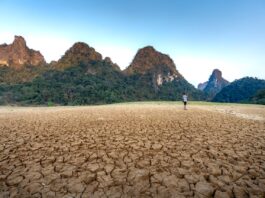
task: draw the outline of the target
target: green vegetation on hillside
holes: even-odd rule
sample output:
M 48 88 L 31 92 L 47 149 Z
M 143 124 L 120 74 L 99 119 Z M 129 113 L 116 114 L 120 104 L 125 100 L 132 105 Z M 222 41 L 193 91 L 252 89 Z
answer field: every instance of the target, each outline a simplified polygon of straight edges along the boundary
M 35 78 L 31 81 L 27 82 L 11 84 L 4 83 L 0 84 L 0 104 L 6 104 L 35 105 L 44 104 L 76 105 L 95 104 L 102 104 L 129 101 L 158 100 L 181 100 L 182 92 L 186 91 L 189 95 L 189 99 L 198 100 L 203 99 L 203 93 L 197 90 L 184 79 L 179 79 L 179 81 L 168 82 L 156 89 L 154 87 L 153 81 L 151 72 L 144 75 L 136 74 L 127 76 L 118 71 L 113 69 L 107 62 L 101 61 L 93 61 L 87 65 L 81 64 L 79 66 L 71 67 L 62 71 L 54 70 L 49 70 Z M 92 68 L 93 73 L 90 72 Z
M 183 78 L 177 78 L 170 82 L 164 82 L 162 86 L 157 86 L 155 80 L 153 70 L 144 74 L 136 74 L 127 75 L 117 70 L 113 69 L 107 61 L 92 61 L 88 64 L 82 64 L 68 68 L 64 70 L 57 70 L 50 67 L 26 67 L 22 70 L 18 71 L 7 67 L 0 67 L 0 105 L 8 104 L 29 105 L 75 105 L 98 104 L 104 104 L 137 101 L 178 101 L 182 99 L 182 93 L 185 92 L 189 95 L 189 100 L 205 100 L 208 95 L 201 91 L 197 90 Z M 218 102 L 243 103 L 250 103 L 265 104 L 265 81 L 254 78 L 247 77 L 235 81 L 221 90 L 212 101 Z
M 258 92 L 251 98 L 252 102 L 257 104 L 261 104 L 265 105 L 265 89 L 261 89 L 263 90 L 256 91 Z
M 49 70 L 51 68 L 47 65 L 43 66 L 25 66 L 22 68 L 18 70 L 18 69 L 7 67 L 9 66 L 1 66 L 0 69 L 0 83 L 6 83 L 10 84 L 21 83 L 30 81 L 41 74 Z
M 233 82 L 227 86 L 222 89 L 214 98 L 213 101 L 216 102 L 232 102 L 253 103 L 258 103 L 262 104 L 261 101 L 262 103 L 263 92 L 259 93 L 260 90 L 265 89 L 265 80 L 261 80 L 256 78 L 246 77 L 241 79 L 240 79 Z M 256 96 L 254 95 L 257 94 Z

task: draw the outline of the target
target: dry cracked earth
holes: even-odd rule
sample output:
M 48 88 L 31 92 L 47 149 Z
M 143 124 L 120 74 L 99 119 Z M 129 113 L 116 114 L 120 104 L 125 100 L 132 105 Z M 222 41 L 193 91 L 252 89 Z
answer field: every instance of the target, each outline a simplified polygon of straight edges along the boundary
M 265 121 L 245 119 L 232 115 L 193 107 L 185 112 L 180 105 L 154 105 L 135 104 L 137 105 L 118 105 L 83 107 L 55 107 L 51 108 L 39 107 L 24 108 L 12 107 L 0 107 L 0 197 L 66 197 L 193 197 L 204 198 L 208 197 L 223 198 L 265 197 Z M 265 115 L 264 108 L 261 113 Z

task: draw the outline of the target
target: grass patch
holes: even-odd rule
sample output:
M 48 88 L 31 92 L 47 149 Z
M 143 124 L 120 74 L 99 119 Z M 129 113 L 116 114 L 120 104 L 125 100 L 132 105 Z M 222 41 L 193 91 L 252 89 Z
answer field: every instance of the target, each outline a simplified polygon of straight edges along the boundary
M 183 105 L 183 102 L 181 101 L 138 101 L 136 102 L 126 102 L 110 104 L 111 105 Z M 189 101 L 188 104 L 188 106 L 198 105 L 207 106 L 259 106 L 263 107 L 264 105 L 253 104 L 237 103 L 226 103 L 214 102 L 196 101 Z

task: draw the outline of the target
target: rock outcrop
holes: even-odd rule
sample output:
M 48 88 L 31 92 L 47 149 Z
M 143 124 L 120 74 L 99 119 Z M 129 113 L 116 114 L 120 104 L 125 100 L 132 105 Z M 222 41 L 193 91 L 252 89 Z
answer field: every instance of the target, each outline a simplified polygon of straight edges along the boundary
M 118 71 L 120 71 L 120 67 L 115 63 L 113 63 L 110 57 L 106 57 L 104 60 L 104 62 L 105 62 L 110 65 L 112 66 L 112 68 Z
M 15 36 L 13 43 L 9 45 L 5 44 L 0 45 L 0 65 L 3 66 L 3 65 L 7 66 L 11 68 L 20 69 L 24 67 L 25 66 L 38 66 L 43 65 L 46 63 L 44 58 L 42 54 L 38 51 L 36 51 L 27 47 L 26 42 L 24 38 L 20 36 Z
M 197 88 L 203 91 L 208 94 L 208 98 L 211 99 L 226 86 L 230 83 L 222 77 L 222 72 L 220 70 L 216 69 L 214 69 L 208 81 L 203 83 L 200 83 Z
M 55 65 L 55 67 L 62 69 L 68 68 L 69 67 L 76 66 L 82 64 L 87 64 L 92 61 L 101 61 L 102 59 L 102 55 L 99 53 L 95 51 L 95 49 L 89 46 L 85 43 L 81 42 L 77 42 L 69 49 L 66 52 L 62 57 L 62 58 L 58 60 L 58 61 Z
M 109 57 L 107 57 L 103 59 L 101 54 L 87 44 L 83 42 L 77 42 L 69 49 L 66 52 L 62 57 L 62 58 L 57 61 L 52 63 L 51 66 L 56 68 L 59 69 L 65 69 L 70 67 L 82 65 L 87 66 L 97 62 L 101 62 L 109 65 L 112 69 L 116 70 L 120 70 L 119 66 L 117 64 L 113 63 Z M 91 67 L 91 66 L 87 68 L 87 72 L 91 74 L 96 74 L 98 69 L 98 68 Z
M 128 68 L 125 69 L 124 73 L 128 75 L 137 74 L 145 74 L 149 73 L 153 74 L 153 81 L 154 79 L 156 85 L 159 86 L 163 84 L 165 82 L 170 82 L 177 78 L 183 78 L 181 74 L 176 70 L 176 67 L 173 61 L 168 55 L 164 54 L 161 53 L 157 51 L 152 46 L 148 46 L 139 50 L 135 56 L 131 64 Z

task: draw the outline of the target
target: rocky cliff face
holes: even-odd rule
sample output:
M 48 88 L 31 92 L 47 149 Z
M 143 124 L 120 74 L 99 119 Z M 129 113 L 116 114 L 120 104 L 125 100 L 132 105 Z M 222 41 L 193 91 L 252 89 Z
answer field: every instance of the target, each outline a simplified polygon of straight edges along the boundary
M 149 73 L 153 74 L 153 79 L 156 85 L 159 86 L 163 84 L 165 82 L 170 82 L 177 78 L 183 78 L 181 74 L 176 70 L 176 67 L 173 61 L 168 55 L 164 54 L 161 53 L 157 51 L 151 46 L 147 46 L 139 50 L 135 56 L 130 66 L 126 69 L 125 69 L 124 73 L 128 75 L 137 74 L 145 74 Z
M 88 65 L 92 63 L 93 62 L 100 62 L 109 64 L 112 68 L 116 70 L 120 70 L 119 66 L 118 65 L 113 63 L 109 57 L 106 57 L 103 61 L 102 55 L 96 51 L 96 50 L 85 43 L 81 42 L 76 42 L 71 48 L 67 50 L 63 57 L 57 62 L 53 62 L 52 61 L 51 66 L 56 68 L 63 69 L 74 66 L 83 65 Z M 95 74 L 96 72 L 96 68 L 88 68 L 88 73 Z
M 220 70 L 216 69 L 214 69 L 208 81 L 204 83 L 200 83 L 198 86 L 198 89 L 200 89 L 207 93 L 209 98 L 211 99 L 226 86 L 230 83 L 222 77 L 222 72 Z
M 26 42 L 24 38 L 20 36 L 15 36 L 15 38 L 12 44 L 8 45 L 6 44 L 0 45 L 0 65 L 4 65 L 9 67 L 11 68 L 20 69 L 27 65 L 34 66 L 44 65 L 45 63 L 44 57 L 42 55 L 39 51 L 36 51 L 27 47 Z
M 66 52 L 62 57 L 62 58 L 58 60 L 58 62 L 54 64 L 55 66 L 55 67 L 63 69 L 66 68 L 73 66 L 76 66 L 82 64 L 87 64 L 91 61 L 101 61 L 102 59 L 102 58 L 101 54 L 95 51 L 95 49 L 89 46 L 85 43 L 81 42 L 77 42 L 69 49 Z

